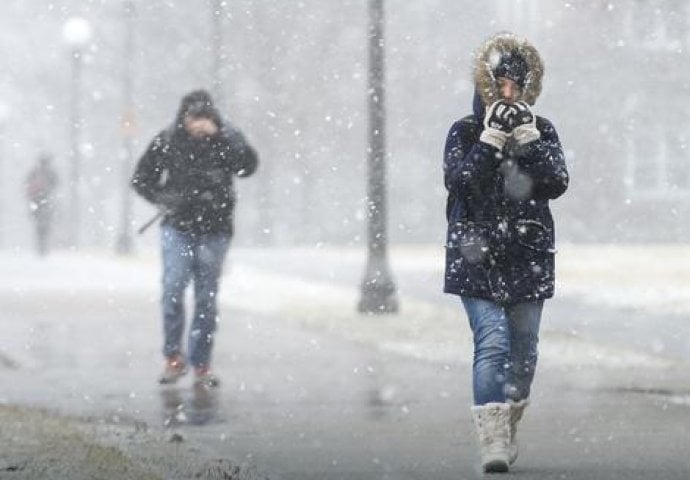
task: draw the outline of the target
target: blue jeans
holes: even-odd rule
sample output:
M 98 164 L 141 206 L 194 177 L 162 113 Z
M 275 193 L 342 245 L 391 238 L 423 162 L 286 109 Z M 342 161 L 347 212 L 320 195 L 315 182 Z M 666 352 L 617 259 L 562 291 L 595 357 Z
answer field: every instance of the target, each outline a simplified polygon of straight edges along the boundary
M 508 400 L 518 401 L 528 397 L 535 372 L 538 354 L 537 349 L 540 322 L 543 305 L 543 300 L 504 306 L 488 300 L 472 297 L 461 297 L 474 336 L 473 386 L 474 404 L 481 405 L 492 402 L 504 403 Z
M 185 308 L 184 303 L 185 291 L 190 281 L 194 279 L 194 310 L 188 340 L 189 362 L 196 368 L 209 365 L 217 319 L 217 307 L 216 303 L 222 266 L 230 243 L 231 235 L 225 233 L 197 234 L 182 232 L 170 226 L 162 225 L 161 230 L 163 277 L 162 310 L 163 314 L 164 340 L 163 354 L 168 357 L 182 353 L 181 343 L 185 325 Z

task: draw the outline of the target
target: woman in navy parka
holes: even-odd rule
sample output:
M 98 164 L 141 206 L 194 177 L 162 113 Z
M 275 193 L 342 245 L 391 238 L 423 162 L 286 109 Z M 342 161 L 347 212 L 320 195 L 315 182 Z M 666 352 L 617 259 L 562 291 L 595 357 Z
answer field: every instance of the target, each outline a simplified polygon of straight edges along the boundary
M 483 470 L 488 471 L 506 471 L 517 456 L 516 427 L 527 405 L 536 365 L 539 324 L 544 300 L 554 294 L 554 225 L 548 202 L 562 195 L 568 187 L 568 175 L 560 142 L 554 127 L 549 120 L 533 114 L 532 108 L 541 91 L 543 64 L 537 50 L 526 41 L 508 33 L 500 33 L 490 38 L 476 54 L 474 69 L 475 94 L 474 113 L 454 123 L 447 137 L 444 161 L 444 179 L 448 194 L 446 214 L 448 222 L 444 291 L 461 297 L 474 337 L 473 391 L 474 395 L 473 417 L 479 438 Z

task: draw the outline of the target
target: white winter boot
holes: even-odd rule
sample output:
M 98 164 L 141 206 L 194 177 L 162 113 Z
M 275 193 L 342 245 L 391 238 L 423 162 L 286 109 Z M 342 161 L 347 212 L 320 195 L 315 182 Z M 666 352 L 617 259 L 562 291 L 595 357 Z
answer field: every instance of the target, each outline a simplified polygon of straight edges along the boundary
M 479 439 L 482 465 L 484 472 L 508 472 L 510 460 L 510 430 L 511 406 L 506 403 L 489 403 L 484 405 L 475 406 L 471 408 L 475 425 Z
M 518 446 L 516 438 L 517 430 L 517 425 L 523 415 L 525 410 L 529 403 L 528 399 L 524 399 L 517 402 L 510 402 L 510 449 L 509 447 L 510 454 L 509 463 L 513 464 L 518 456 Z

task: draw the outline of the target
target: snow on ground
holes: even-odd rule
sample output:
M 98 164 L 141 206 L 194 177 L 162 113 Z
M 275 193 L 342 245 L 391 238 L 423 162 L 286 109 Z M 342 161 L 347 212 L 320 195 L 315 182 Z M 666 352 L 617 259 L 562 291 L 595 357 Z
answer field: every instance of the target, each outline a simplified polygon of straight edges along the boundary
M 690 245 L 661 245 L 620 246 L 616 245 L 566 245 L 561 248 L 557 260 L 558 284 L 561 295 L 577 297 L 590 304 L 633 309 L 651 313 L 680 314 L 690 314 Z
M 556 257 L 557 277 L 557 296 L 577 298 L 589 304 L 617 308 L 627 308 L 653 313 L 690 314 L 690 245 L 668 244 L 626 245 L 586 245 L 564 244 L 559 246 Z M 433 271 L 442 278 L 443 248 L 430 246 L 394 247 L 392 254 L 395 270 Z
M 242 249 L 236 249 L 231 255 L 220 297 L 224 306 L 256 314 L 280 318 L 297 325 L 362 342 L 372 343 L 383 349 L 415 357 L 444 362 L 470 362 L 471 334 L 458 303 L 451 297 L 438 295 L 443 301 L 419 300 L 409 291 L 401 295 L 401 312 L 397 315 L 369 316 L 356 313 L 359 285 L 350 286 L 259 268 L 243 260 Z M 558 295 L 576 297 L 584 302 L 615 307 L 631 307 L 652 311 L 659 309 L 673 313 L 690 312 L 690 282 L 684 281 L 690 274 L 690 247 L 665 245 L 646 247 L 566 245 L 562 248 L 558 258 Z M 157 252 L 144 252 L 132 257 L 118 257 L 106 252 L 57 252 L 43 259 L 21 251 L 0 252 L 0 292 L 16 294 L 27 301 L 39 301 L 43 293 L 79 296 L 95 292 L 106 293 L 113 298 L 119 295 L 143 295 L 157 302 L 160 273 Z M 625 366 L 638 365 L 667 365 L 663 359 L 609 345 L 587 341 L 573 334 L 544 329 L 540 349 L 542 359 L 558 364 Z M 434 278 L 441 284 L 443 259 L 443 249 L 436 246 L 399 246 L 391 250 L 391 264 L 396 272 Z M 351 262 L 364 257 L 361 251 L 322 246 L 319 250 L 319 262 L 327 258 L 331 268 L 337 268 L 338 262 Z M 289 256 L 290 249 L 272 249 L 264 252 L 278 260 Z M 5 348 L 0 343 L 0 354 Z

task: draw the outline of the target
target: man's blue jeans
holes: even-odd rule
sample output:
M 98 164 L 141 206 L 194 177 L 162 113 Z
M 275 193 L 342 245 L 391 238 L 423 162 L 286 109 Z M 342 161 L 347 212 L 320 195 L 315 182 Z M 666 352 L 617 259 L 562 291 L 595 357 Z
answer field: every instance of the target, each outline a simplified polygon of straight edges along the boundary
M 538 354 L 537 349 L 540 322 L 543 305 L 543 300 L 506 306 L 502 306 L 492 301 L 473 297 L 461 297 L 473 332 L 474 342 L 473 380 L 474 405 L 482 405 L 492 402 L 504 403 L 508 400 L 518 401 L 528 397 L 535 372 Z
M 161 228 L 161 236 L 163 271 L 163 283 L 162 306 L 164 325 L 164 344 L 163 353 L 167 358 L 182 352 L 181 344 L 185 325 L 185 311 L 184 300 L 186 287 L 193 278 L 194 284 L 194 310 L 188 338 L 189 360 L 194 367 L 203 367 L 209 365 L 214 333 L 216 329 L 217 319 L 217 307 L 216 302 L 223 263 L 230 243 L 231 235 L 224 233 L 198 234 L 183 232 L 165 224 Z

